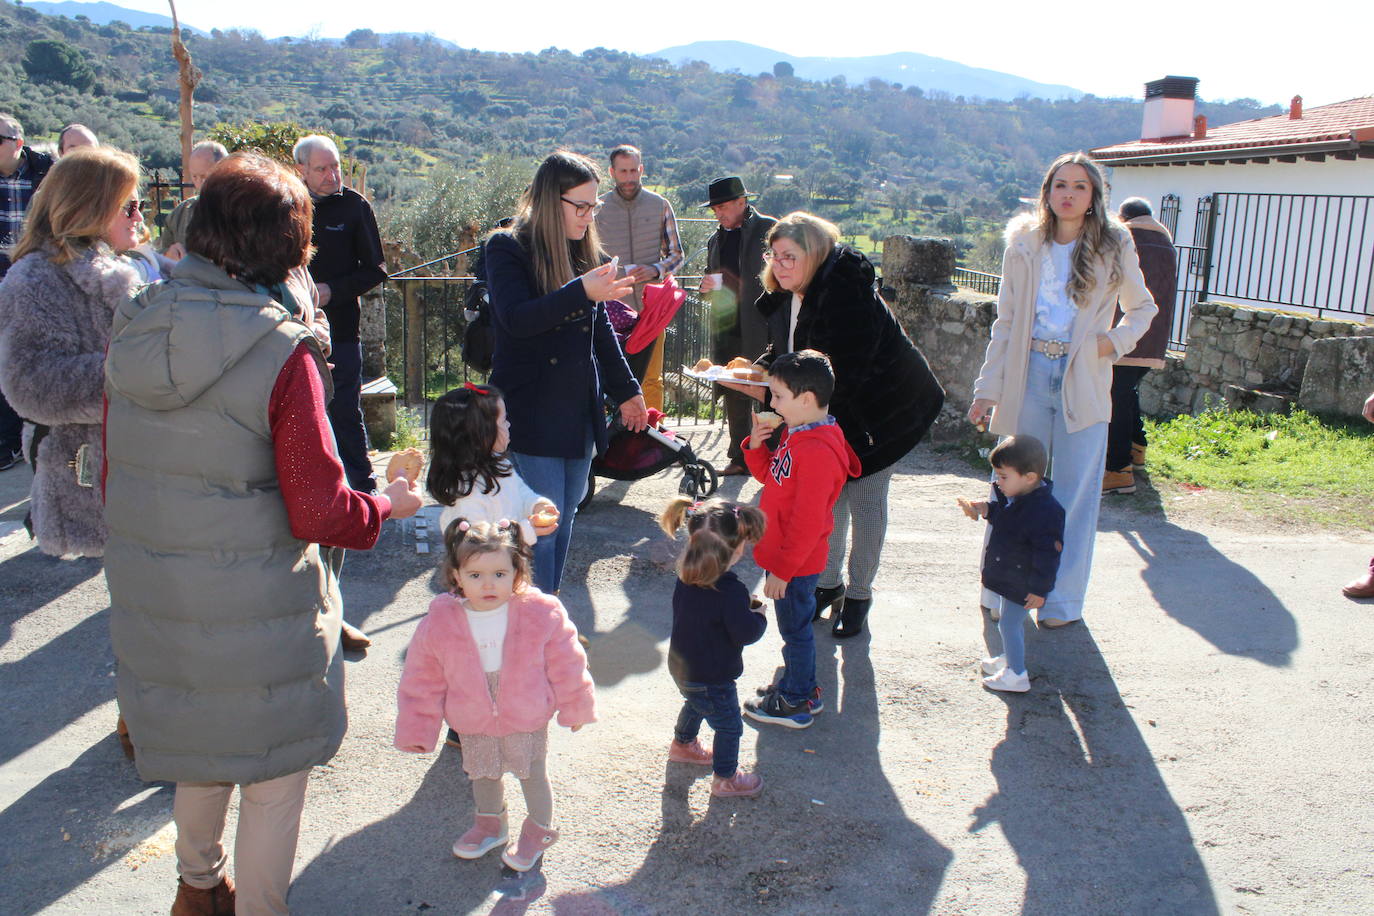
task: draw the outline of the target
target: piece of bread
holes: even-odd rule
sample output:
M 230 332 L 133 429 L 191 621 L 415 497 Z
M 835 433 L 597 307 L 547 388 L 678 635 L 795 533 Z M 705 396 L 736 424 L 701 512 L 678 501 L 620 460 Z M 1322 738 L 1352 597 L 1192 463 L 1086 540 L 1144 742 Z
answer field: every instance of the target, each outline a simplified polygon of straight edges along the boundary
M 530 521 L 533 526 L 541 528 L 555 524 L 560 520 L 560 515 L 556 507 L 552 505 L 541 505 L 537 509 L 530 517 Z
M 749 367 L 752 365 L 751 361 L 741 356 L 732 359 L 726 364 L 726 368 L 731 369 L 744 368 Z
M 693 371 L 703 373 L 709 370 L 714 366 L 710 359 L 702 358 L 693 366 Z
M 777 413 L 770 411 L 757 411 L 755 417 L 758 421 L 766 424 L 774 428 L 783 422 L 783 418 Z
M 388 483 L 392 482 L 399 476 L 403 476 L 409 481 L 418 481 L 424 466 L 424 455 L 418 448 L 411 447 L 402 451 L 395 453 L 389 461 L 385 474 Z

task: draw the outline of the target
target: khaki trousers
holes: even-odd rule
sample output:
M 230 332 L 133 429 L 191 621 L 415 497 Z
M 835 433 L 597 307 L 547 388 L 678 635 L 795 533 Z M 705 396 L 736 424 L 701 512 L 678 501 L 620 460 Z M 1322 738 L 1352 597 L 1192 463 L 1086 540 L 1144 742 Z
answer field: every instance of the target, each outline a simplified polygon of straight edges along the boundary
M 665 334 L 660 334 L 653 344 L 649 360 L 641 386 L 646 406 L 660 410 L 664 410 L 664 389 L 663 374 L 665 343 Z
M 309 769 L 274 779 L 241 786 L 240 810 L 235 842 L 236 913 L 240 916 L 277 916 L 288 913 L 286 898 L 293 868 Z M 177 831 L 176 850 L 179 874 L 188 886 L 205 889 L 214 887 L 224 878 L 228 857 L 222 840 L 233 785 L 224 783 L 177 783 L 173 811 Z

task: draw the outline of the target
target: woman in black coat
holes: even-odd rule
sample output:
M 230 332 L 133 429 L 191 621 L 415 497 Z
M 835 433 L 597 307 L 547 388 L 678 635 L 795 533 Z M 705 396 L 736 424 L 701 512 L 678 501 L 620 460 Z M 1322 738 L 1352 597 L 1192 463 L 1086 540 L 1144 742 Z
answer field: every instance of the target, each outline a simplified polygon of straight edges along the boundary
M 620 407 L 621 420 L 632 432 L 645 428 L 648 410 L 609 323 L 603 302 L 628 295 L 632 284 L 606 263 L 594 230 L 600 175 L 594 163 L 576 154 L 558 150 L 539 166 L 512 226 L 489 237 L 485 252 L 485 268 L 493 317 L 494 347 L 491 383 L 503 391 L 510 427 L 510 449 L 517 472 L 534 491 L 554 502 L 562 518 L 556 534 L 539 539 L 534 549 L 534 577 L 537 588 L 556 594 L 570 541 L 575 510 L 585 494 L 592 456 L 606 447 L 607 437 L 603 403 L 608 394 Z
M 779 354 L 809 348 L 828 354 L 837 380 L 829 408 L 862 463 L 862 475 L 845 486 L 835 506 L 828 561 L 816 591 L 817 615 L 844 601 L 831 629 L 836 639 L 859 635 L 868 612 L 887 522 L 887 493 L 895 463 L 912 449 L 930 427 L 943 404 L 944 392 L 925 360 L 875 290 L 875 269 L 863 254 L 838 243 L 839 231 L 833 224 L 805 212 L 795 212 L 781 219 L 768 235 L 763 295 L 756 303 L 768 320 L 770 347 L 762 362 Z M 849 543 L 847 585 L 842 576 Z M 740 389 L 759 397 L 761 388 Z

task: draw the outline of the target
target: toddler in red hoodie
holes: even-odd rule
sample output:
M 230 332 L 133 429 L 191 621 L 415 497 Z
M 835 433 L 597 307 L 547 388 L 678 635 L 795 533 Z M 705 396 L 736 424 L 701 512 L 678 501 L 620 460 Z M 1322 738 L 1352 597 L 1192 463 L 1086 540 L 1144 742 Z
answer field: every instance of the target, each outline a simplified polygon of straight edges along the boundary
M 826 562 L 833 507 L 847 479 L 861 474 L 861 463 L 828 410 L 835 375 L 825 354 L 809 349 L 779 356 L 769 368 L 771 407 L 786 426 L 775 449 L 765 442 L 779 424 L 765 414 L 756 414 L 751 434 L 742 446 L 750 473 L 764 485 L 761 507 L 768 520 L 766 532 L 754 549 L 755 562 L 768 573 L 764 595 L 774 600 L 776 618 L 783 641 L 784 674 L 777 684 L 764 690 L 759 698 L 745 702 L 744 713 L 755 720 L 797 729 L 809 727 L 822 706 L 815 678 L 815 647 L 812 623 L 815 611 L 815 587 Z

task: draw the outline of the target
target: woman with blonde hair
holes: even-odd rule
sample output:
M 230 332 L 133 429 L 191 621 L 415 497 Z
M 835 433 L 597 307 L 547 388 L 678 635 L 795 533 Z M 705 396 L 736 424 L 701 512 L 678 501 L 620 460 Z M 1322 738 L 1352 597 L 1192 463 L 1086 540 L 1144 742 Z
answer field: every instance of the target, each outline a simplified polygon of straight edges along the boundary
M 141 173 L 133 156 L 109 147 L 85 147 L 68 154 L 54 165 L 31 202 L 23 235 L 11 253 L 13 264 L 0 287 L 0 389 L 26 422 L 23 451 L 35 470 L 31 493 L 30 530 L 42 551 L 55 556 L 102 556 L 107 538 L 98 483 L 103 449 L 101 430 L 104 363 L 114 310 L 131 296 L 140 282 L 137 271 L 118 252 L 135 248 L 142 219 L 138 189 Z
M 1060 626 L 1081 619 L 1092 560 L 1111 407 L 1112 363 L 1132 350 L 1158 310 L 1144 282 L 1131 235 L 1108 211 L 1103 173 L 1084 152 L 1058 156 L 1044 175 L 1036 209 L 1009 222 L 997 313 L 967 419 L 1000 435 L 1030 435 L 1042 441 L 1049 451 L 1049 476 L 1054 480 L 1054 495 L 1066 511 L 1064 546 L 1055 587 L 1037 611 L 1041 626 Z M 1001 602 L 985 590 L 983 605 L 998 611 Z M 1119 299 L 1122 318 L 1112 326 Z
M 834 508 L 827 563 L 815 590 L 816 618 L 833 606 L 832 635 L 843 640 L 863 633 L 886 531 L 888 487 L 897 461 L 911 451 L 929 428 L 943 404 L 944 393 L 926 361 L 875 289 L 875 269 L 864 255 L 840 243 L 838 228 L 810 212 L 795 212 L 780 219 L 767 236 L 763 282 L 766 291 L 756 303 L 768 322 L 770 348 L 761 361 L 767 363 L 783 353 L 815 348 L 830 357 L 836 381 L 828 409 L 862 464 L 861 476 L 847 481 Z M 761 388 L 737 386 L 744 393 L 763 398 Z
M 588 158 L 561 149 L 545 158 L 524 195 L 513 225 L 490 236 L 485 253 L 485 266 L 493 315 L 494 351 L 490 382 L 504 393 L 510 424 L 510 451 L 518 474 L 535 492 L 555 502 L 561 519 L 556 535 L 540 539 L 535 548 L 534 582 L 541 591 L 557 593 L 570 541 L 575 510 L 585 493 L 592 456 L 606 448 L 607 434 L 603 404 L 607 394 L 618 404 L 625 427 L 637 432 L 647 424 L 647 410 L 638 385 L 617 342 L 603 303 L 630 294 L 634 281 L 616 277 L 616 267 L 605 263 L 594 225 L 601 174 Z

